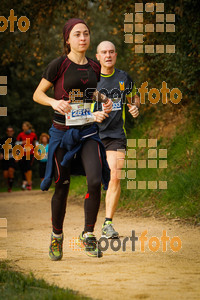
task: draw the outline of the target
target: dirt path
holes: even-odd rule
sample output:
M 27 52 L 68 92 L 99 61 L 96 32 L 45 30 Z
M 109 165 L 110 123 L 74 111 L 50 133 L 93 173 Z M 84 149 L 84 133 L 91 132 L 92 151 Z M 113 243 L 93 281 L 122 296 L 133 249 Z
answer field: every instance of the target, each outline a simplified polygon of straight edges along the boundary
M 78 291 L 83 294 L 99 299 L 113 300 L 124 299 L 200 299 L 200 241 L 199 237 L 200 229 L 177 224 L 172 221 L 161 221 L 151 218 L 139 218 L 118 212 L 114 218 L 115 227 L 123 237 L 131 235 L 131 231 L 135 230 L 136 236 L 140 236 L 144 230 L 148 230 L 147 237 L 156 236 L 160 239 L 163 228 L 169 237 L 178 236 L 182 241 L 182 249 L 178 252 L 171 251 L 169 243 L 166 253 L 162 253 L 162 244 L 157 252 L 153 252 L 148 249 L 148 242 L 145 243 L 145 253 L 140 252 L 140 244 L 136 241 L 136 252 L 131 251 L 131 241 L 127 242 L 126 252 L 119 251 L 115 252 L 110 248 L 105 252 L 103 258 L 99 259 L 87 257 L 83 251 L 73 251 L 69 246 L 69 241 L 78 236 L 81 230 L 84 219 L 82 203 L 69 199 L 64 227 L 65 238 L 64 243 L 64 255 L 62 261 L 52 263 L 48 256 L 48 248 L 50 240 L 51 225 L 50 220 L 50 203 L 52 192 L 29 191 L 25 192 L 0 193 L 0 218 L 7 218 L 8 224 L 8 237 L 0 239 L 2 249 L 8 249 L 8 259 L 13 260 L 13 265 L 25 272 L 32 271 L 37 278 L 43 278 L 50 283 L 54 283 L 61 287 L 67 287 Z M 99 214 L 95 234 L 100 238 L 100 230 L 104 215 L 104 209 L 103 204 Z

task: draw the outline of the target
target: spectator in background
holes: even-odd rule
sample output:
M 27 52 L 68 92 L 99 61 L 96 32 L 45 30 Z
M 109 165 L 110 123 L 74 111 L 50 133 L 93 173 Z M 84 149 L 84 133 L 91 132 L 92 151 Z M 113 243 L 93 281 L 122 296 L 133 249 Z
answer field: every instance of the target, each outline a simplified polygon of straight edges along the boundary
M 15 146 L 16 138 L 12 136 L 14 136 L 14 130 L 12 126 L 8 126 L 6 132 L 6 137 L 1 139 L 0 142 L 1 146 L 0 153 L 0 160 L 2 160 L 3 176 L 5 179 L 7 183 L 8 187 L 8 192 L 11 192 L 14 180 L 14 174 L 16 166 L 16 164 L 15 160 L 12 156 L 12 149 L 10 149 L 9 152 L 9 160 L 5 159 L 4 154 L 4 150 L 2 147 L 2 146 L 8 138 L 11 138 L 12 140 L 10 144 L 12 145 L 12 148 Z
M 23 180 L 22 185 L 22 189 L 25 190 L 25 189 L 30 190 L 32 189 L 32 167 L 34 159 L 34 149 L 31 149 L 30 152 L 30 159 L 26 159 L 26 150 L 24 147 L 24 155 L 20 161 L 19 159 L 19 164 L 22 174 Z M 30 138 L 30 144 L 32 144 L 34 148 L 37 140 L 37 135 L 36 135 L 32 126 L 30 122 L 25 121 L 22 125 L 22 129 L 23 131 L 17 136 L 17 140 L 16 144 L 19 144 L 23 146 L 23 148 L 26 143 L 26 139 Z
M 39 161 L 39 173 L 41 180 L 42 181 L 43 181 L 45 173 L 47 161 L 48 153 L 49 139 L 49 135 L 46 133 L 42 133 L 40 136 L 39 140 L 39 144 L 43 145 L 45 149 L 45 151 L 46 153 L 44 158 L 40 160 Z

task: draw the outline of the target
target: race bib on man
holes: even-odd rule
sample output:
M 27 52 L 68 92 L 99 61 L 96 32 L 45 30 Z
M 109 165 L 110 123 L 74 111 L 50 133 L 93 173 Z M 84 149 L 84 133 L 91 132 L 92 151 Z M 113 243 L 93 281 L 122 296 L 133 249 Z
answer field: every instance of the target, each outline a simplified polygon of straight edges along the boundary
M 66 114 L 65 115 L 65 125 L 67 126 L 71 126 L 82 125 L 94 122 L 94 117 L 92 113 L 91 112 L 91 103 L 79 103 L 77 104 L 70 104 L 72 107 L 72 111 Z
M 113 98 L 112 101 L 113 102 L 112 111 L 116 111 L 121 110 L 121 98 Z M 103 104 L 102 102 L 102 111 L 104 109 Z

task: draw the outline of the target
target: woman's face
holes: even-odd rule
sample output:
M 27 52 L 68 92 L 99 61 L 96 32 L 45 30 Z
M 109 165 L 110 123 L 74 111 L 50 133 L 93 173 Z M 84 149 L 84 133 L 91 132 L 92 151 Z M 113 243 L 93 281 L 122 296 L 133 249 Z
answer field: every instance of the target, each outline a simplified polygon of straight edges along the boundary
M 22 130 L 25 132 L 29 130 L 29 127 L 24 123 L 22 126 Z
M 84 52 L 88 49 L 90 42 L 90 36 L 89 31 L 86 25 L 82 23 L 77 23 L 73 28 L 70 33 L 68 41 L 66 43 L 70 44 L 71 50 L 71 51 L 73 50 L 76 52 Z

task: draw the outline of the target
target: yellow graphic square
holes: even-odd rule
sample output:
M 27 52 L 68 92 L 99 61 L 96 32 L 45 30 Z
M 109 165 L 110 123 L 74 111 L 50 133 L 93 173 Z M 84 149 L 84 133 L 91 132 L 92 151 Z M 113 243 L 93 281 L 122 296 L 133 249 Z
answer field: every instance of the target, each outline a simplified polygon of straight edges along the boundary
M 154 4 L 152 3 L 146 3 L 145 6 L 145 11 L 148 12 L 153 12 L 154 10 Z
M 143 45 L 135 45 L 135 53 L 143 53 Z
M 175 53 L 175 45 L 166 45 L 166 53 Z
M 142 12 L 143 10 L 143 3 L 135 3 L 135 12 Z
M 156 3 L 156 12 L 164 12 L 164 3 Z
M 7 227 L 7 218 L 0 218 L 0 227 Z
M 135 24 L 135 32 L 143 32 L 143 24 Z
M 117 170 L 117 178 L 120 179 L 125 179 L 126 175 L 126 174 L 125 170 Z
M 145 32 L 154 32 L 154 24 L 146 24 L 145 27 Z
M 157 168 L 157 160 L 148 160 L 148 168 Z
M 146 168 L 146 160 L 138 160 L 138 168 Z
M 167 168 L 167 160 L 159 160 L 159 168 Z
M 159 158 L 167 158 L 167 149 L 159 149 Z
M 7 95 L 7 86 L 0 86 L 0 95 Z
M 146 139 L 138 139 L 138 147 L 146 147 Z
M 135 179 L 136 177 L 136 170 L 128 170 L 127 173 L 127 178 L 130 179 Z
M 136 160 L 127 160 L 127 168 L 134 168 L 132 169 L 136 168 Z
M 153 147 L 151 148 L 156 147 L 157 147 L 157 139 L 148 139 L 148 147 Z
M 164 24 L 156 24 L 156 32 L 164 32 Z
M 154 53 L 154 45 L 145 45 L 145 53 Z
M 143 34 L 135 34 L 135 43 L 143 43 Z
M 127 154 L 128 158 L 136 158 L 136 150 L 134 149 L 128 149 L 128 156 Z
M 131 34 L 125 34 L 125 43 L 133 43 L 133 35 Z
M 175 14 L 166 14 L 166 22 L 175 22 Z
M 0 116 L 7 116 L 7 107 L 0 107 Z
M 124 32 L 131 32 L 132 34 L 133 30 L 133 24 L 124 24 Z
M 155 149 L 149 149 L 148 152 L 148 158 L 157 158 L 157 150 Z
M 127 189 L 136 189 L 136 181 L 127 181 Z
M 157 181 L 148 181 L 148 189 L 157 189 Z
M 133 22 L 133 13 L 125 13 L 125 22 Z
M 138 189 L 146 189 L 146 181 L 138 181 Z
M 159 181 L 159 189 L 167 189 L 167 181 Z
M 117 169 L 121 169 L 126 168 L 126 161 L 123 159 L 117 159 Z
M 141 22 L 142 24 L 143 20 L 143 13 L 136 13 L 135 16 L 135 22 Z
M 164 14 L 156 14 L 156 22 L 164 22 Z
M 164 53 L 164 45 L 156 45 L 156 53 Z
M 136 139 L 127 139 L 127 146 L 130 147 L 136 147 Z
M 166 32 L 175 32 L 175 25 L 173 24 L 166 24 Z
M 5 84 L 6 86 L 7 82 L 7 76 L 0 76 L 0 84 Z

